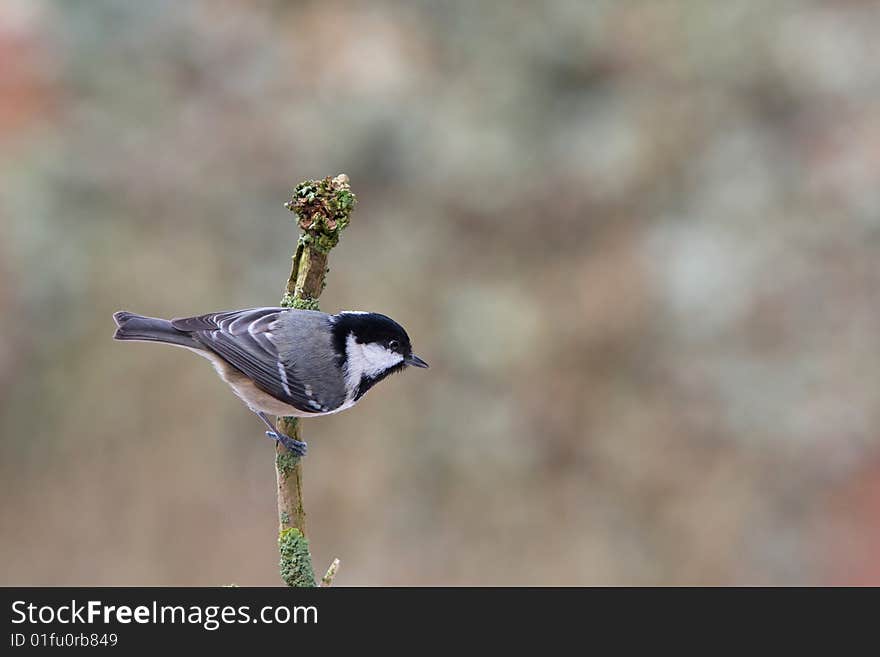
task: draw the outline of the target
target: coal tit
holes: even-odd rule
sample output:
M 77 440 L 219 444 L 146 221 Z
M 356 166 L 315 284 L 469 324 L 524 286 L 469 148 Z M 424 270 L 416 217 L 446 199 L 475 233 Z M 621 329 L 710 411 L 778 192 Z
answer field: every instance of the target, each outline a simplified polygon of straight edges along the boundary
M 306 444 L 278 432 L 267 415 L 309 417 L 340 412 L 355 405 L 371 387 L 388 376 L 409 366 L 428 368 L 427 363 L 413 354 L 409 337 L 401 326 L 385 315 L 365 312 L 341 312 L 333 316 L 317 311 L 268 307 L 214 313 L 170 320 L 147 317 L 123 311 L 113 314 L 117 327 L 114 339 L 159 342 L 187 348 L 210 360 L 221 377 L 245 403 L 269 428 L 268 435 L 298 455 L 305 454 Z

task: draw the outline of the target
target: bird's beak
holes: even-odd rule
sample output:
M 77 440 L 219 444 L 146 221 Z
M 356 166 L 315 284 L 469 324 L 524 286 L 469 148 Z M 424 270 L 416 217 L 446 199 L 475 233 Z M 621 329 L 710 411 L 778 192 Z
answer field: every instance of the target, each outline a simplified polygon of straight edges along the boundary
M 422 368 L 427 368 L 430 366 L 423 360 L 415 355 L 410 355 L 403 360 L 406 365 Z

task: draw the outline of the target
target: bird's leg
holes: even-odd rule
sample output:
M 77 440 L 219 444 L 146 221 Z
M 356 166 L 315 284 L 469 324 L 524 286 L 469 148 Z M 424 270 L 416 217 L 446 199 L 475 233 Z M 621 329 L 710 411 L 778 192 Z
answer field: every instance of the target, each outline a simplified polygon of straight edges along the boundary
M 285 446 L 288 450 L 297 456 L 301 457 L 305 455 L 307 450 L 307 442 L 297 440 L 278 431 L 274 425 L 265 413 L 256 411 L 256 413 L 269 429 L 265 434 L 269 437 Z

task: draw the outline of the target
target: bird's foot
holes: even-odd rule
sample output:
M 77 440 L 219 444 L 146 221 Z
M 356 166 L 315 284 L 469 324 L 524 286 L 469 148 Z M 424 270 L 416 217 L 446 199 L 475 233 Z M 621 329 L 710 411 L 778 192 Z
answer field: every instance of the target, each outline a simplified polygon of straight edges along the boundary
M 297 440 L 277 431 L 265 431 L 266 435 L 272 439 L 284 445 L 290 452 L 299 457 L 305 456 L 307 452 L 307 442 Z

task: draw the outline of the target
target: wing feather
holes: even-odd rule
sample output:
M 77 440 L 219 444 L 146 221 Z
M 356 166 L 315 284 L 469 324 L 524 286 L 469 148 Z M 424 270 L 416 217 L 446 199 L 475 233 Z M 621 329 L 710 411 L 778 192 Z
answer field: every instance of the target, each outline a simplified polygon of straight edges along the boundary
M 287 309 L 275 307 L 268 307 L 234 311 L 228 311 L 172 320 L 172 326 L 181 331 L 189 332 L 193 338 L 247 376 L 263 391 L 279 400 L 305 412 L 316 413 L 331 410 L 322 400 L 316 399 L 311 387 L 307 387 L 296 375 L 293 368 L 281 357 L 274 342 L 271 327 Z

